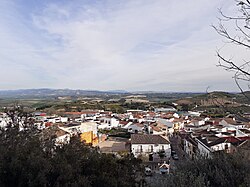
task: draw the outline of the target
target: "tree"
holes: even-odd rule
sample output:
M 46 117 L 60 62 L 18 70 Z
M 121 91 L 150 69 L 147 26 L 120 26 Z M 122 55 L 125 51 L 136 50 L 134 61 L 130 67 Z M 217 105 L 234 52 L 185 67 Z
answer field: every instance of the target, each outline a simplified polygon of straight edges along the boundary
M 219 19 L 219 24 L 213 27 L 217 32 L 221 36 L 225 39 L 228 45 L 233 45 L 237 47 L 242 47 L 248 50 L 250 49 L 250 0 L 235 0 L 238 14 L 234 16 L 229 16 L 223 13 L 221 9 L 219 10 L 221 16 Z M 244 92 L 250 89 L 250 59 L 241 59 L 229 58 L 222 54 L 221 50 L 218 50 L 217 53 L 219 60 L 218 66 L 224 68 L 226 71 L 230 71 L 234 73 L 233 77 L 237 86 L 245 97 L 250 101 L 250 97 Z M 243 84 L 247 86 L 247 88 L 243 88 Z M 230 26 L 234 25 L 233 30 Z
M 153 186 L 162 186 L 171 187 L 179 186 L 181 187 L 190 186 L 205 187 L 203 186 L 216 187 L 218 186 L 223 187 L 237 187 L 239 186 L 246 187 L 250 185 L 250 172 L 249 174 L 250 168 L 249 159 L 243 154 L 232 154 L 232 155 L 224 153 L 220 153 L 212 158 L 201 158 L 194 160 L 190 160 L 178 164 L 176 171 L 168 176 L 165 176 L 156 181 Z
M 117 158 L 112 155 L 102 154 L 97 149 L 88 146 L 81 142 L 79 137 L 72 137 L 70 143 L 63 146 L 56 147 L 53 141 L 53 136 L 46 138 L 43 132 L 37 129 L 28 117 L 23 116 L 21 108 L 14 108 L 7 112 L 10 116 L 12 120 L 7 128 L 0 129 L 0 186 L 43 186 L 47 187 L 54 186 L 135 186 L 137 177 L 136 172 L 140 172 L 140 161 L 131 156 L 126 156 L 120 159 Z M 22 123 L 22 127 L 18 125 Z

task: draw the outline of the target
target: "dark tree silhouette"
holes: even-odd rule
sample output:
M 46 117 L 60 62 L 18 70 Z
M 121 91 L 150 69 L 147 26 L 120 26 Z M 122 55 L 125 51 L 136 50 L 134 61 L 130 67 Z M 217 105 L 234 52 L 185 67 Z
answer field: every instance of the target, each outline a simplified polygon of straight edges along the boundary
M 0 130 L 0 186 L 42 186 L 46 187 L 55 186 L 108 186 L 135 186 L 137 181 L 136 180 L 141 170 L 140 161 L 131 156 L 127 156 L 119 159 L 114 156 L 100 153 L 97 149 L 88 146 L 81 142 L 79 137 L 72 137 L 70 143 L 63 146 L 58 146 L 56 147 L 53 141 L 53 133 L 47 138 L 44 134 L 44 132 L 37 129 L 28 114 L 24 113 L 23 112 L 21 107 L 15 107 L 7 111 L 6 111 L 11 119 L 10 125 Z

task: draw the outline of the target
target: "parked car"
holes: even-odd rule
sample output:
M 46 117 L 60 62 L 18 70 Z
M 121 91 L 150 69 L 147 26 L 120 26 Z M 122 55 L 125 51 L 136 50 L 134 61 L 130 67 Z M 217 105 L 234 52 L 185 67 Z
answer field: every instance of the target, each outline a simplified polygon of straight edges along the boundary
M 172 157 L 175 153 L 176 155 L 176 151 L 172 150 L 171 151 L 171 155 Z
M 177 154 L 173 154 L 173 156 L 172 156 L 174 160 L 178 160 L 179 159 Z

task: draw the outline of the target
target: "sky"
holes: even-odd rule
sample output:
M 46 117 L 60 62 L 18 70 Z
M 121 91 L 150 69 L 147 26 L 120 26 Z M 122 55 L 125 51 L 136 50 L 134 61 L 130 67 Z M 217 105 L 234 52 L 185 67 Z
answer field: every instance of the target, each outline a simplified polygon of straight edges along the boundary
M 183 0 L 179 1 L 163 0 L 0 0 L 0 9 L 0 90 L 13 89 L 42 88 L 62 88 L 96 90 L 157 91 L 205 92 L 208 86 L 210 90 L 238 91 L 231 74 L 216 66 L 218 59 L 216 55 L 216 50 L 224 46 L 223 40 L 210 25 L 218 23 L 218 8 L 222 8 L 226 12 L 232 11 L 235 6 L 234 0 Z M 230 55 L 236 49 L 228 47 L 227 51 Z

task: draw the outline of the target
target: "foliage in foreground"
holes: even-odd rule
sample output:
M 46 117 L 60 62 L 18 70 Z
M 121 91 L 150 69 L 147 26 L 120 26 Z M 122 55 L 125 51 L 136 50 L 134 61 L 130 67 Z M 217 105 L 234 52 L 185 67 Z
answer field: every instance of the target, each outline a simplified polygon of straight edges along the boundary
M 184 187 L 188 186 L 205 187 L 203 186 L 212 187 L 245 187 L 250 186 L 250 167 L 249 160 L 242 154 L 236 154 L 232 155 L 226 154 L 220 154 L 210 159 L 206 158 L 202 158 L 192 161 L 188 161 L 179 165 L 175 173 L 172 174 L 163 178 L 160 178 L 157 183 L 154 184 L 157 186 L 173 186 Z
M 46 140 L 41 137 L 41 133 L 36 130 L 31 128 L 21 131 L 17 127 L 12 127 L 1 131 L 0 140 L 0 186 L 81 186 L 134 186 L 136 177 L 134 172 L 139 168 L 139 162 L 135 158 L 129 157 L 119 159 L 115 158 L 111 155 L 101 154 L 96 149 L 85 146 L 78 138 L 73 138 L 70 143 L 61 147 L 54 148 L 53 143 L 50 139 Z

